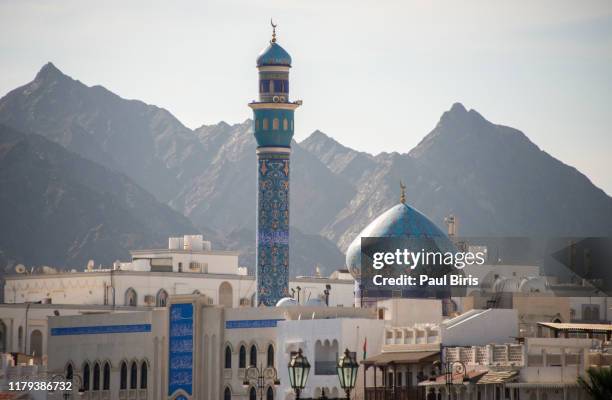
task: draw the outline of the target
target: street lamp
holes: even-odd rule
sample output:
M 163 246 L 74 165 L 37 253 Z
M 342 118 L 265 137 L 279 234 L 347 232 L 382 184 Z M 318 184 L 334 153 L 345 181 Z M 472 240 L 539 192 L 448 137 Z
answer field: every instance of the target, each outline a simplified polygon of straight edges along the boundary
M 288 368 L 290 384 L 294 391 L 296 396 L 295 399 L 299 400 L 300 396 L 300 393 L 305 387 L 310 369 L 310 365 L 306 357 L 302 353 L 301 347 L 297 352 L 292 352 L 290 362 L 289 360 Z
M 337 373 L 341 388 L 345 390 L 347 400 L 350 400 L 350 392 L 355 386 L 359 365 L 355 359 L 355 358 L 347 348 L 342 356 L 338 359 L 337 366 Z
M 326 306 L 329 306 L 329 298 L 331 290 L 331 286 L 330 284 L 326 284 L 324 292 L 325 300 L 325 301 Z
M 462 383 L 469 381 L 466 365 L 462 362 L 458 360 L 448 361 L 448 355 L 447 360 L 444 364 L 445 383 L 447 390 L 447 395 L 449 400 L 451 399 L 451 388 L 454 386 L 453 375 L 462 375 Z M 442 371 L 442 364 L 437 360 L 434 364 L 434 368 L 439 368 L 441 375 Z
M 243 382 L 243 387 L 247 388 L 251 386 L 251 381 L 255 382 L 255 386 L 260 396 L 259 395 L 260 400 L 263 400 L 264 396 L 264 390 L 266 386 L 266 381 L 272 381 L 273 385 L 277 386 L 280 385 L 276 368 L 271 366 L 266 368 L 265 369 L 261 363 L 259 368 L 255 366 L 250 365 L 245 372 L 245 378 Z

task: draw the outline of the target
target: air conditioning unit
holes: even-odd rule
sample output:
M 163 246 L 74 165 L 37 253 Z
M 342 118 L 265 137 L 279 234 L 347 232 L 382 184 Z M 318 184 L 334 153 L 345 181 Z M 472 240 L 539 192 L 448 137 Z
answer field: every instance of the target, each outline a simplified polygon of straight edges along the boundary
M 154 305 L 155 303 L 155 297 L 152 295 L 146 295 L 144 299 L 145 304 L 148 305 Z

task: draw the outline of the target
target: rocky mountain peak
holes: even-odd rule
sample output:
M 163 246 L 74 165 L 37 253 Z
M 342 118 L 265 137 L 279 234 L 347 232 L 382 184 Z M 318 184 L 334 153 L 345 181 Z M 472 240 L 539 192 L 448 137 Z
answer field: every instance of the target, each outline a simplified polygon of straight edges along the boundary
M 61 79 L 71 79 L 57 68 L 52 62 L 48 62 L 40 69 L 35 78 L 35 81 L 45 81 Z
M 449 110 L 443 113 L 441 117 L 438 125 L 450 125 L 455 126 L 459 124 L 463 126 L 471 126 L 475 124 L 490 123 L 483 118 L 480 113 L 473 109 L 467 110 L 463 104 L 457 102 L 453 104 Z
M 337 149 L 350 150 L 346 147 L 333 138 L 323 132 L 319 130 L 315 130 L 306 138 L 300 142 L 301 146 L 313 149 L 316 148 L 329 150 L 330 146 Z
M 451 113 L 455 115 L 460 115 L 465 114 L 468 112 L 467 110 L 462 103 L 458 102 L 455 102 L 451 107 L 449 111 Z

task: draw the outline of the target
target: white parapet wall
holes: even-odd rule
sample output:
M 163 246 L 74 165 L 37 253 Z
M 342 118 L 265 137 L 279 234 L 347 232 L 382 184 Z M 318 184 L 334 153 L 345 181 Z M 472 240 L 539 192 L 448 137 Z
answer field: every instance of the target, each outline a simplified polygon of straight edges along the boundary
M 502 344 L 511 341 L 518 336 L 518 314 L 517 310 L 511 309 L 489 309 L 485 310 L 473 310 L 457 317 L 446 320 L 441 324 L 442 345 L 446 346 L 473 346 L 494 343 Z

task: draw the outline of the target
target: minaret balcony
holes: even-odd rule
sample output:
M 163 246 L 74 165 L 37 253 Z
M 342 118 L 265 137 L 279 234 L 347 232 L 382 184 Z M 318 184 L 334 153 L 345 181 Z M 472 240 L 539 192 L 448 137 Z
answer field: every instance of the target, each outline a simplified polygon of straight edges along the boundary
M 254 110 L 265 109 L 296 110 L 298 107 L 302 105 L 302 100 L 297 100 L 292 102 L 258 102 L 254 101 L 248 104 L 249 107 Z

